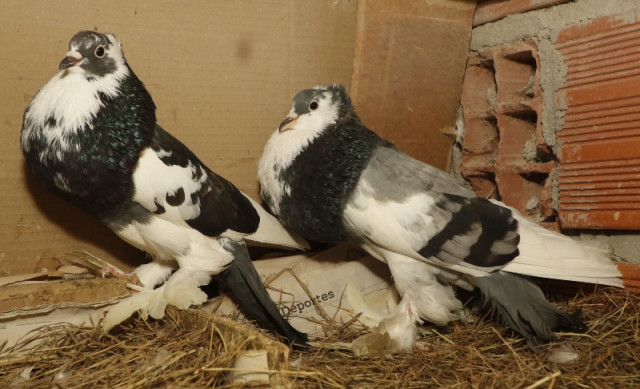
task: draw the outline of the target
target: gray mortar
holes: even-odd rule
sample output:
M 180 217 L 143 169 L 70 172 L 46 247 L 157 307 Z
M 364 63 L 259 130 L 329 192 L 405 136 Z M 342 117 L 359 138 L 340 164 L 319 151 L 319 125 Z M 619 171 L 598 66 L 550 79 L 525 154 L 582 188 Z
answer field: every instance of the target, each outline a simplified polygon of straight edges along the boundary
M 543 138 L 557 156 L 559 152 L 556 136 L 557 130 L 563 126 L 567 107 L 564 101 L 556 102 L 554 93 L 564 85 L 567 72 L 567 68 L 560 53 L 552 46 L 560 31 L 570 26 L 586 24 L 594 19 L 611 15 L 621 15 L 620 20 L 624 22 L 634 22 L 640 19 L 640 0 L 579 0 L 547 8 L 508 16 L 500 20 L 477 27 L 472 30 L 470 45 L 470 52 L 477 52 L 487 48 L 526 40 L 531 37 L 537 44 L 541 70 L 540 83 L 543 91 L 541 119 Z M 616 259 L 640 263 L 640 236 L 632 231 L 626 232 L 586 231 L 579 237 L 601 247 L 608 247 Z M 558 203 L 557 178 L 557 171 L 553 170 L 552 177 L 554 185 L 553 196 L 553 206 L 556 210 Z
M 640 263 L 640 237 L 636 234 L 625 232 L 616 231 L 611 233 L 608 237 L 609 238 L 609 242 L 613 252 L 614 258 L 636 263 Z
M 557 146 L 556 134 L 558 129 L 562 127 L 564 123 L 564 117 L 567 107 L 564 101 L 557 102 L 555 98 L 555 93 L 565 82 L 567 71 L 567 67 L 562 59 L 561 55 L 554 47 L 548 34 L 546 37 L 537 37 L 538 54 L 540 61 L 540 68 L 545 70 L 540 72 L 540 82 L 542 91 L 548 91 L 552 93 L 542 93 L 542 118 L 541 122 L 542 126 L 542 132 L 545 143 L 550 146 L 555 155 L 559 155 L 560 150 Z
M 470 44 L 470 51 L 478 51 L 485 48 L 507 43 L 521 41 L 529 37 L 538 37 L 543 30 L 553 30 L 554 34 L 550 36 L 555 40 L 558 31 L 573 25 L 583 25 L 596 18 L 610 15 L 621 14 L 631 11 L 636 11 L 640 6 L 640 0 L 578 0 L 578 1 L 566 3 L 551 7 L 519 14 L 511 15 L 495 22 L 484 24 L 473 29 Z M 623 21 L 636 21 L 635 12 L 623 16 Z

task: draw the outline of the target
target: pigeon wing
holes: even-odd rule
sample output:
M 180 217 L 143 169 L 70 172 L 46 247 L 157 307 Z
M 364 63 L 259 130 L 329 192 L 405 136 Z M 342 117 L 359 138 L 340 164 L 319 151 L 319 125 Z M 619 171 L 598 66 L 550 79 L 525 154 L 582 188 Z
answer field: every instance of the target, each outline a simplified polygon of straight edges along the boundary
M 382 145 L 373 151 L 371 158 L 349 200 L 344 211 L 345 224 L 365 241 L 385 249 L 439 265 L 450 267 L 456 265 L 487 270 L 492 270 L 503 266 L 517 256 L 519 236 L 517 232 L 518 224 L 512 216 L 510 210 L 477 197 L 452 177 L 441 171 L 410 157 L 391 145 Z
M 156 124 L 154 136 L 150 146 L 142 151 L 139 162 L 134 173 L 134 181 L 135 189 L 134 200 L 156 216 L 177 224 L 185 224 L 208 236 L 216 237 L 225 234 L 230 237 L 238 239 L 243 235 L 255 232 L 259 223 L 259 216 L 250 201 L 232 184 L 206 167 L 187 147 Z

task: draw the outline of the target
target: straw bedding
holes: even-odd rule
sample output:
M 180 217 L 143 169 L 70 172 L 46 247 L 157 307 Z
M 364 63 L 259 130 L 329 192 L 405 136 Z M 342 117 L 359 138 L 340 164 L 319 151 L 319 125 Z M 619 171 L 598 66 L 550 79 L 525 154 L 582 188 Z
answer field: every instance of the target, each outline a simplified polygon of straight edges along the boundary
M 530 351 L 523 340 L 488 318 L 479 316 L 473 323 L 462 323 L 442 328 L 428 328 L 415 351 L 409 353 L 357 358 L 348 349 L 345 344 L 368 330 L 356 323 L 337 323 L 328 318 L 323 322 L 325 336 L 306 351 L 292 351 L 254 328 L 195 309 L 185 311 L 169 310 L 166 318 L 160 321 L 145 321 L 136 315 L 107 335 L 98 327 L 82 327 L 63 324 L 41 328 L 31 333 L 15 346 L 0 351 L 0 387 L 61 388 L 105 387 L 114 388 L 160 388 L 238 387 L 229 380 L 235 356 L 243 350 L 266 349 L 269 360 L 272 387 L 295 388 L 579 388 L 640 388 L 640 296 L 609 289 L 599 289 L 592 293 L 581 294 L 570 301 L 554 301 L 569 312 L 580 307 L 590 330 L 585 334 L 559 334 L 558 341 L 564 349 L 577 353 L 578 359 L 567 363 L 549 362 L 551 351 L 560 349 L 557 344 L 546 346 L 537 352 Z

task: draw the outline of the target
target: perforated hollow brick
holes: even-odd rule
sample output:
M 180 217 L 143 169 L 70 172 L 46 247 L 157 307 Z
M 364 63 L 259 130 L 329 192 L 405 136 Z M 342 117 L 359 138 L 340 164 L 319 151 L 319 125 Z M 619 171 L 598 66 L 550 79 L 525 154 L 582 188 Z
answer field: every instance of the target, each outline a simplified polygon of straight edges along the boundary
M 558 185 L 559 197 L 559 213 L 563 228 L 616 229 L 640 229 L 640 70 L 638 66 L 640 41 L 640 9 L 629 13 L 598 18 L 586 24 L 576 25 L 560 31 L 554 45 L 562 56 L 567 69 L 565 85 L 556 93 L 557 104 L 567 106 L 564 122 L 557 135 L 560 145 Z
M 539 79 L 539 61 L 535 44 L 529 41 L 491 48 L 469 58 L 464 79 L 461 98 L 466 134 L 463 144 L 462 174 L 472 183 L 477 194 L 483 197 L 499 199 L 523 213 L 551 228 L 557 228 L 556 214 L 551 205 L 552 182 L 551 175 L 556 163 L 542 137 L 540 120 L 541 94 Z

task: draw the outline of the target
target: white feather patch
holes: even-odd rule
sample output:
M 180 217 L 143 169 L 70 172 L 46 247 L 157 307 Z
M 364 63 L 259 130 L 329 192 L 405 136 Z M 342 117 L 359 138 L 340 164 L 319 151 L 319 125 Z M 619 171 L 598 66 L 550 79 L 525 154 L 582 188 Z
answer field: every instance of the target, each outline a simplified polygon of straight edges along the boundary
M 154 290 L 142 290 L 137 293 L 132 295 L 110 308 L 102 324 L 103 329 L 106 333 L 111 329 L 137 312 L 145 319 L 150 316 L 155 319 L 162 319 L 165 314 L 166 305 L 172 305 L 180 309 L 186 309 L 193 305 L 198 305 L 204 303 L 207 299 L 207 295 L 199 289 L 200 282 L 194 275 L 187 271 L 180 269 L 171 276 L 164 285 Z
M 147 223 L 133 222 L 123 229 L 116 232 L 121 238 L 136 247 L 147 252 L 158 260 L 176 260 L 180 268 L 201 273 L 203 284 L 207 283 L 210 275 L 217 274 L 224 269 L 233 258 L 232 254 L 223 249 L 215 238 L 211 238 L 186 225 L 175 224 L 170 221 L 154 215 Z
M 263 192 L 269 194 L 273 201 L 272 210 L 275 214 L 279 214 L 279 203 L 284 195 L 290 193 L 290 188 L 279 180 L 279 176 L 310 143 L 321 134 L 323 130 L 338 118 L 338 108 L 331 100 L 329 95 L 319 99 L 319 109 L 299 116 L 287 131 L 280 132 L 277 128 L 269 139 L 259 161 L 258 176 Z M 295 115 L 295 111 L 292 105 L 289 115 Z
M 143 287 L 150 289 L 157 285 L 163 284 L 169 277 L 174 269 L 174 267 L 166 264 L 153 261 L 149 263 L 138 266 L 133 272 L 138 278 Z
M 21 140 L 23 147 L 28 147 L 30 137 L 34 135 L 32 132 L 33 128 L 42 128 L 44 136 L 47 137 L 48 142 L 57 143 L 60 148 L 64 150 L 68 148 L 67 138 L 73 135 L 90 123 L 101 107 L 99 94 L 102 93 L 110 97 L 115 97 L 121 80 L 129 74 L 129 70 L 124 64 L 124 60 L 119 49 L 111 51 L 119 52 L 119 56 L 115 56 L 117 69 L 115 72 L 89 81 L 83 68 L 77 65 L 59 72 L 40 89 L 30 104 L 24 118 L 24 129 Z M 47 123 L 48 118 L 54 118 L 58 122 L 53 125 Z
M 567 236 L 546 229 L 530 221 L 520 214 L 517 210 L 497 201 L 491 200 L 496 204 L 510 209 L 519 223 L 520 242 L 518 246 L 520 255 L 502 269 L 509 272 L 539 277 L 623 287 L 620 272 L 605 251 L 585 245 Z
M 380 322 L 372 331 L 372 333 L 363 335 L 354 340 L 351 347 L 352 352 L 357 356 L 364 356 L 397 352 L 408 351 L 413 349 L 418 336 L 417 329 L 417 321 L 416 312 L 410 300 L 406 299 L 402 299 L 400 303 L 392 309 L 392 312 L 383 319 Z
M 344 220 L 351 230 L 361 233 L 369 240 L 380 246 L 392 251 L 413 257 L 417 255 L 417 250 L 421 249 L 431 237 L 439 231 L 438 226 L 434 226 L 433 219 L 429 214 L 433 209 L 435 203 L 434 199 L 424 193 L 417 193 L 402 202 L 395 202 L 391 201 L 385 202 L 375 199 L 373 195 L 373 190 L 366 180 L 361 179 L 344 209 Z
M 177 165 L 168 166 L 159 157 L 171 154 L 161 149 L 159 153 L 150 148 L 146 148 L 141 154 L 138 164 L 134 172 L 133 177 L 135 188 L 134 200 L 150 211 L 155 211 L 158 204 L 165 208 L 166 212 L 161 217 L 172 221 L 177 224 L 186 225 L 185 221 L 197 217 L 200 213 L 200 202 L 193 204 L 191 194 L 199 191 L 207 179 L 207 175 L 204 166 L 199 166 L 202 174 L 198 180 L 192 179 L 197 169 L 191 162 L 184 168 Z M 177 206 L 168 205 L 165 196 L 174 194 L 181 189 L 184 191 L 184 202 Z
M 293 249 L 299 249 L 306 250 L 310 248 L 308 242 L 300 236 L 288 230 L 281 224 L 279 220 L 269 213 L 258 203 L 244 193 L 242 194 L 248 199 L 259 214 L 260 222 L 257 230 L 253 233 L 244 237 L 245 240 L 261 245 L 271 247 L 281 247 Z
M 452 321 L 460 319 L 460 313 L 463 307 L 461 302 L 456 297 L 452 287 L 448 284 L 444 285 L 437 279 L 441 270 L 434 266 L 415 259 L 389 252 L 385 256 L 393 277 L 396 288 L 402 297 L 410 301 L 418 316 L 438 325 L 445 325 Z

